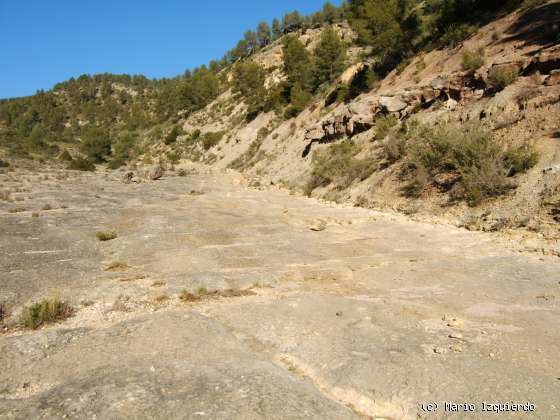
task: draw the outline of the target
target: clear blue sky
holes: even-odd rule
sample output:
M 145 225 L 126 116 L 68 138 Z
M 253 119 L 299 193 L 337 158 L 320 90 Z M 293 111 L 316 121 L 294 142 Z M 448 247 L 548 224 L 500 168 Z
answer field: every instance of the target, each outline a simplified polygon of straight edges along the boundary
M 171 77 L 183 73 L 185 69 L 209 62 L 212 58 L 219 58 L 241 38 L 246 29 L 255 28 L 260 20 L 271 20 L 295 9 L 306 15 L 321 8 L 325 0 L 217 0 L 195 0 L 0 0 L 0 98 L 30 95 L 41 89 L 50 89 L 56 83 L 74 76 L 107 72 L 114 73 L 143 74 L 151 78 Z

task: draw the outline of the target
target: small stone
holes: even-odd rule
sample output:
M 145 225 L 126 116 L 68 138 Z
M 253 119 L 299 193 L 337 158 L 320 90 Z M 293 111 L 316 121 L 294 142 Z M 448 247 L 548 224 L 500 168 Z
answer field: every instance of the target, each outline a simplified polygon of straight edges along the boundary
M 450 333 L 448 337 L 452 339 L 459 339 L 459 340 L 463 339 L 463 335 L 459 333 L 452 333 L 451 335 Z
M 321 231 L 325 230 L 327 226 L 325 221 L 321 220 L 317 220 L 312 222 L 309 227 L 310 230 L 318 232 Z
M 435 347 L 433 350 L 434 353 L 439 354 L 443 354 L 447 352 L 447 350 L 445 348 L 441 347 Z
M 343 315 L 343 312 L 342 311 L 338 311 L 337 313 L 336 311 L 336 316 L 339 317 Z
M 495 354 L 493 353 L 489 353 L 489 357 L 491 358 L 495 358 Z

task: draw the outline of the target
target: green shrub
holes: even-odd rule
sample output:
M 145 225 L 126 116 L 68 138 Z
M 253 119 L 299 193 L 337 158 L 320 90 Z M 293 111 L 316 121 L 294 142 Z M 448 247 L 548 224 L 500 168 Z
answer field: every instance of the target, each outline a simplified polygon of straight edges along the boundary
M 68 151 L 69 150 L 65 150 L 59 155 L 58 159 L 63 162 L 71 162 L 73 159 L 71 155 Z
M 469 35 L 473 33 L 475 29 L 473 26 L 466 24 L 453 24 L 449 26 L 440 39 L 440 43 L 444 46 L 451 48 L 455 47 L 461 42 L 466 39 Z
M 175 143 L 179 135 L 181 135 L 182 131 L 180 127 L 176 126 L 174 126 L 164 139 L 164 143 L 167 145 L 171 145 L 171 144 Z
M 386 161 L 391 164 L 396 162 L 400 160 L 405 156 L 406 150 L 407 141 L 406 137 L 401 135 L 391 134 L 383 144 L 382 147 L 382 154 Z
M 493 86 L 498 90 L 502 90 L 506 87 L 514 82 L 519 76 L 519 69 L 514 66 L 502 66 L 500 67 L 496 67 L 491 70 L 489 74 L 489 79 Z
M 105 162 L 107 156 L 111 155 L 111 139 L 107 130 L 92 126 L 84 129 L 82 136 L 82 141 L 81 148 L 84 154 L 86 154 L 89 160 L 94 163 L 100 163 Z
M 373 160 L 369 158 L 358 158 L 354 157 L 361 151 L 352 141 L 344 141 L 339 143 L 331 145 L 326 149 L 315 153 L 313 157 L 311 177 L 305 189 L 309 195 L 314 189 L 332 184 L 338 189 L 344 189 L 351 185 L 354 180 L 358 179 L 361 181 L 366 179 L 378 168 Z
M 69 162 L 68 167 L 68 169 L 72 170 L 87 171 L 94 171 L 95 167 L 94 163 L 90 160 L 86 158 L 83 158 L 78 156 L 78 157 L 73 158 L 73 160 Z
M 464 70 L 469 71 L 474 71 L 478 69 L 483 66 L 485 61 L 482 52 L 473 52 L 468 50 L 463 53 L 463 60 L 462 65 Z
M 531 147 L 524 145 L 520 147 L 504 147 L 495 140 L 491 132 L 475 123 L 457 127 L 445 125 L 435 127 L 419 126 L 408 133 L 407 162 L 412 174 L 416 175 L 420 171 L 425 171 L 430 181 L 451 190 L 452 197 L 457 200 L 465 200 L 470 205 L 474 206 L 484 199 L 498 196 L 515 187 L 510 177 L 516 173 L 525 171 L 536 164 L 538 157 Z
M 217 132 L 209 132 L 204 134 L 201 139 L 202 145 L 204 149 L 204 150 L 208 150 L 217 145 L 222 139 L 225 133 L 224 131 L 221 131 Z
M 200 138 L 201 133 L 200 129 L 195 129 L 191 134 L 190 138 L 192 139 L 190 140 L 196 140 Z
M 538 153 L 529 145 L 523 145 L 517 148 L 510 148 L 505 151 L 504 160 L 508 169 L 509 167 L 509 176 L 513 176 L 519 173 L 525 172 L 533 167 L 538 163 L 539 157 Z
M 20 318 L 20 322 L 25 328 L 36 329 L 45 324 L 57 322 L 65 319 L 73 315 L 74 311 L 73 307 L 68 303 L 56 298 L 49 299 L 45 299 L 24 308 Z
M 6 161 L 0 159 L 0 168 L 6 168 L 10 166 L 10 164 Z
M 97 240 L 104 242 L 104 241 L 108 241 L 116 239 L 118 236 L 117 232 L 113 230 L 114 231 L 100 231 L 96 232 L 96 236 Z
M 166 156 L 168 161 L 173 165 L 177 164 L 180 160 L 181 158 L 181 154 L 177 151 L 171 151 L 166 154 Z
M 398 124 L 398 118 L 393 114 L 387 114 L 389 115 L 381 116 L 377 117 L 375 123 L 376 130 L 375 135 L 375 140 L 382 140 L 389 134 L 390 130 Z

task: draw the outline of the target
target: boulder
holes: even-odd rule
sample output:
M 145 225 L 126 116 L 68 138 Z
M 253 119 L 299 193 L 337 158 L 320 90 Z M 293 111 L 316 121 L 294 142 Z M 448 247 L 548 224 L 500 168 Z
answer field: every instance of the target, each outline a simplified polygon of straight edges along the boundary
M 409 105 L 399 97 L 393 96 L 381 96 L 379 100 L 379 105 L 389 112 L 399 112 L 405 109 Z
M 446 89 L 447 85 L 447 80 L 445 77 L 439 76 L 435 78 L 434 78 L 431 83 L 431 87 L 436 90 L 442 90 Z
M 143 174 L 144 178 L 152 181 L 160 179 L 163 176 L 164 172 L 163 168 L 161 166 L 157 165 L 158 166 L 153 166 L 146 169 Z
M 316 125 L 306 130 L 305 136 L 305 140 L 308 141 L 314 141 L 321 140 L 325 135 L 322 125 Z
M 550 75 L 546 80 L 546 85 L 548 86 L 559 85 L 560 83 L 560 70 L 554 70 L 552 71 L 551 71 Z

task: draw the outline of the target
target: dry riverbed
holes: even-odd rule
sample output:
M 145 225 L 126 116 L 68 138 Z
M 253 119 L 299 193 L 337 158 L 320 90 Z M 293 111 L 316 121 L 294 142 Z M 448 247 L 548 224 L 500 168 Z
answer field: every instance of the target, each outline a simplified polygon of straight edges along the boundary
M 156 182 L 123 184 L 118 173 L 75 173 L 55 170 L 35 172 L 19 170 L 0 175 L 0 267 L 0 302 L 6 303 L 5 325 L 0 341 L 0 419 L 60 418 L 98 419 L 131 418 L 271 419 L 300 418 L 340 419 L 345 418 L 532 418 L 547 419 L 560 418 L 560 258 L 524 253 L 505 247 L 491 235 L 413 221 L 367 210 L 324 204 L 280 191 L 247 190 L 233 174 L 169 175 Z M 59 296 L 75 307 L 73 317 L 32 331 L 16 325 L 21 308 L 45 297 Z M 535 404 L 532 412 L 496 414 L 481 411 L 481 404 L 513 402 Z M 444 412 L 444 401 L 476 404 L 476 412 Z M 95 232 L 116 232 L 116 239 L 99 242 Z M 438 411 L 429 412 L 427 403 L 439 403 Z

